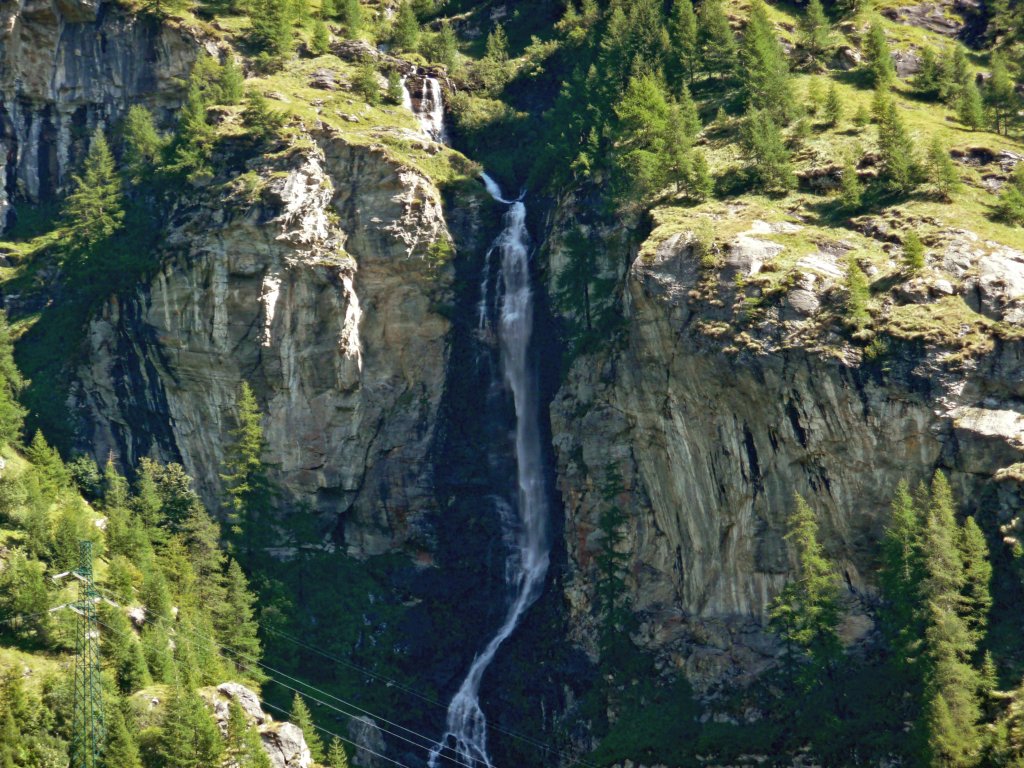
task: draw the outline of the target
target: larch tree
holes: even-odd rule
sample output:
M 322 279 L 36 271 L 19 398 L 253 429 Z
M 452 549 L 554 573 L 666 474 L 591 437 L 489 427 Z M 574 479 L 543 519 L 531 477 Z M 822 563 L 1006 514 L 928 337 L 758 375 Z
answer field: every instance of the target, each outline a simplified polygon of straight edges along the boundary
M 701 54 L 700 59 L 703 63 L 704 70 L 710 75 L 723 79 L 730 79 L 735 75 L 738 65 L 738 50 L 735 36 L 730 26 L 721 0 L 704 0 L 698 11 L 698 35 Z
M 318 763 L 323 763 L 325 759 L 325 751 L 323 743 L 313 724 L 312 716 L 308 707 L 299 693 L 294 694 L 290 716 L 291 722 L 302 730 L 314 761 Z
M 264 447 L 262 416 L 252 389 L 246 381 L 240 387 L 236 408 L 236 427 L 229 432 L 232 439 L 225 453 L 224 470 L 220 475 L 226 497 L 227 520 L 231 540 L 236 551 L 240 547 L 246 556 L 252 552 L 260 535 L 256 527 L 267 524 L 272 504 L 272 489 L 262 458 Z
M 864 47 L 865 57 L 865 66 L 871 81 L 876 87 L 890 84 L 897 78 L 887 38 L 883 27 L 880 21 L 875 20 L 870 25 Z
M 671 44 L 671 55 L 668 73 L 673 89 L 678 90 L 684 85 L 692 85 L 699 65 L 699 40 L 697 19 L 691 0 L 675 0 L 669 24 L 669 32 Z

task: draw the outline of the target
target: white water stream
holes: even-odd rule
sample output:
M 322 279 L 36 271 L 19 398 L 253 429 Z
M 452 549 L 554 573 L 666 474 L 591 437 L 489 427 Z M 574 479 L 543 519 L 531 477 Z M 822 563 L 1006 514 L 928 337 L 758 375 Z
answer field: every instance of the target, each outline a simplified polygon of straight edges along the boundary
M 474 768 L 494 768 L 487 746 L 487 722 L 479 702 L 479 690 L 483 676 L 503 642 L 512 634 L 523 615 L 540 594 L 549 564 L 546 499 L 538 408 L 538 390 L 529 363 L 528 353 L 533 327 L 533 294 L 530 282 L 529 239 L 525 224 L 526 208 L 521 200 L 511 201 L 505 198 L 497 184 L 484 173 L 483 180 L 493 199 L 509 206 L 504 216 L 504 227 L 488 254 L 481 282 L 480 324 L 487 325 L 491 274 L 495 276 L 498 307 L 498 336 L 504 382 L 512 393 L 516 416 L 515 451 L 517 470 L 517 514 L 502 514 L 511 551 L 506 568 L 506 577 L 512 598 L 500 628 L 474 660 L 462 684 L 449 705 L 447 716 L 447 731 L 430 752 L 429 767 L 436 768 L 442 753 Z

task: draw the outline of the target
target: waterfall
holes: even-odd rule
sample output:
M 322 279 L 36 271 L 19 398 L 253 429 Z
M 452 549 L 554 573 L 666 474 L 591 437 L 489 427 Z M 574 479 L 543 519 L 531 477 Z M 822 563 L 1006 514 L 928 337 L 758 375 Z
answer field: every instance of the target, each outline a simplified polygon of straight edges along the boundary
M 533 325 L 533 295 L 530 281 L 529 240 L 525 225 L 526 207 L 521 200 L 511 201 L 505 198 L 497 184 L 485 174 L 483 180 L 488 191 L 496 201 L 509 206 L 504 216 L 504 228 L 490 249 L 481 282 L 480 324 L 488 323 L 491 290 L 498 308 L 497 331 L 504 382 L 512 394 L 516 417 L 515 444 L 518 495 L 515 515 L 510 508 L 503 510 L 502 521 L 512 545 L 506 575 L 512 598 L 501 627 L 474 660 L 464 680 L 448 707 L 446 733 L 431 750 L 428 763 L 431 768 L 437 768 L 439 758 L 447 749 L 459 761 L 474 768 L 493 768 L 487 745 L 487 722 L 479 702 L 479 689 L 483 676 L 503 642 L 512 634 L 524 613 L 540 595 L 548 568 L 547 503 L 545 490 L 539 421 L 538 391 L 532 375 L 528 354 Z
M 439 82 L 435 77 L 427 76 L 422 78 L 422 89 L 416 106 L 407 84 L 407 78 L 402 78 L 401 82 L 403 94 L 403 105 L 415 114 L 419 121 L 422 129 L 433 140 L 442 143 L 447 143 L 447 136 L 444 121 L 444 106 L 442 90 Z

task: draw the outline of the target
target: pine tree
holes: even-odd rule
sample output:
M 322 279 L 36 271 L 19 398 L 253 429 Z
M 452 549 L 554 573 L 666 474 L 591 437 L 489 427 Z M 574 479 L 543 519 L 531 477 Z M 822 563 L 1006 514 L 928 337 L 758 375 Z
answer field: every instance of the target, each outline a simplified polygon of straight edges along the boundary
M 310 51 L 317 56 L 321 56 L 330 52 L 330 37 L 327 26 L 322 19 L 314 19 L 312 35 L 310 42 Z
M 260 659 L 262 651 L 258 637 L 258 625 L 254 617 L 255 596 L 251 592 L 241 568 L 233 559 L 229 564 L 225 580 L 225 595 L 223 604 L 215 617 L 215 624 L 221 644 L 230 648 L 243 658 L 244 662 L 240 661 L 239 666 L 247 665 L 251 666 Z
M 247 716 L 239 703 L 232 699 L 229 703 L 226 733 L 226 752 L 236 768 L 270 768 L 271 764 L 268 756 L 262 745 L 259 734 L 249 721 Z M 306 740 L 309 745 L 309 739 L 307 735 Z
M 273 136 L 283 127 L 285 120 L 285 115 L 281 112 L 272 109 L 268 101 L 259 90 L 253 89 L 247 95 L 246 106 L 242 113 L 243 122 L 256 138 L 262 141 L 266 141 Z
M 881 546 L 880 586 L 884 603 L 881 611 L 882 629 L 897 658 L 896 670 L 902 672 L 910 665 L 918 651 L 922 629 L 919 614 L 924 567 L 921 553 L 924 520 L 914 503 L 905 480 L 901 480 L 891 506 L 891 516 Z
M 825 114 L 826 124 L 830 127 L 837 127 L 842 120 L 843 114 L 843 103 L 834 82 L 831 82 L 826 96 L 824 112 Z
M 447 68 L 450 72 L 458 66 L 458 40 L 453 27 L 448 20 L 443 20 L 437 35 L 435 56 L 437 61 Z M 507 60 L 507 40 L 506 42 L 505 55 Z M 501 30 L 500 26 L 496 29 Z
M 226 105 L 236 105 L 240 103 L 244 95 L 244 75 L 233 54 L 228 54 L 220 73 L 219 86 L 222 103 Z
M 81 175 L 73 175 L 73 191 L 69 194 L 64 207 L 64 216 L 70 230 L 71 239 L 80 247 L 90 248 L 113 235 L 122 228 L 124 219 L 123 200 L 121 181 L 103 131 L 98 127 L 92 137 Z
M 956 103 L 957 119 L 972 131 L 976 131 L 985 125 L 984 105 L 981 94 L 972 78 L 967 78 L 960 88 Z
M 707 74 L 724 79 L 731 79 L 735 74 L 738 64 L 738 56 L 736 40 L 728 21 L 721 0 L 704 0 L 698 11 L 698 34 L 703 65 Z
M 871 318 L 867 308 L 870 297 L 870 287 L 866 276 L 855 259 L 850 256 L 847 270 L 846 281 L 847 296 L 846 303 L 846 318 L 849 324 L 856 329 L 862 329 L 870 323 Z
M 927 154 L 926 173 L 928 182 L 935 191 L 939 198 L 947 202 L 951 200 L 952 194 L 958 190 L 960 186 L 959 175 L 947 149 L 942 145 L 941 141 L 937 135 L 933 135 Z
M 1008 134 L 1010 122 L 1014 117 L 1019 107 L 1019 102 L 1014 81 L 1009 73 L 1004 56 L 997 50 L 991 56 L 991 75 L 985 85 L 984 99 L 990 113 L 992 127 L 997 133 Z
M 125 694 L 131 694 L 151 683 L 143 649 L 133 633 L 131 623 L 123 611 L 118 608 L 108 609 L 102 608 L 102 620 L 106 625 L 106 631 L 101 636 L 101 652 L 104 659 L 113 668 L 119 690 Z
M 142 768 L 138 745 L 131 730 L 126 725 L 125 714 L 119 703 L 112 706 L 107 707 L 105 720 L 106 730 L 106 738 L 101 765 L 105 768 Z
M 939 88 L 939 97 L 948 104 L 958 98 L 962 87 L 969 79 L 973 82 L 974 78 L 970 71 L 969 61 L 963 45 L 955 42 L 951 55 L 944 56 L 940 65 Z
M 788 123 L 795 113 L 795 104 L 790 81 L 789 65 L 774 28 L 769 19 L 763 0 L 753 0 L 744 39 L 742 60 L 744 67 L 743 82 L 748 104 L 751 108 L 768 111 L 776 121 L 783 124 Z
M 914 143 L 906 129 L 893 100 L 887 97 L 879 123 L 879 149 L 881 164 L 880 176 L 891 191 L 902 194 L 909 193 L 919 181 L 920 171 L 914 149 Z
M 964 768 L 975 764 L 980 747 L 980 738 L 976 726 L 981 716 L 978 695 L 980 677 L 969 661 L 976 646 L 963 615 L 963 594 L 967 581 L 957 541 L 960 536 L 955 520 L 952 493 L 943 474 L 937 471 L 931 485 L 922 550 L 925 574 L 922 584 L 926 622 L 924 637 L 925 658 L 924 699 L 921 727 L 927 747 L 928 764 Z
M 416 50 L 420 35 L 420 28 L 411 2 L 406 0 L 400 5 L 392 31 L 392 43 L 400 50 L 410 52 Z
M 915 92 L 920 96 L 927 99 L 934 99 L 939 97 L 941 81 L 941 67 L 933 49 L 925 45 L 922 51 L 919 68 L 912 80 L 912 86 Z
M 156 751 L 164 768 L 209 768 L 218 765 L 223 753 L 223 742 L 217 724 L 198 694 L 178 682 L 172 688 L 166 704 L 160 737 Z
M 194 175 L 207 173 L 209 161 L 213 148 L 214 130 L 207 120 L 207 102 L 197 77 L 193 76 L 190 81 L 186 99 L 180 111 L 179 122 L 174 144 L 175 167 Z
M 380 87 L 377 69 L 373 61 L 368 58 L 361 62 L 353 79 L 353 88 L 369 105 L 377 105 L 381 99 Z
M 698 68 L 699 44 L 697 18 L 691 0 L 674 0 L 669 29 L 671 45 L 670 67 L 668 73 L 672 87 L 677 91 L 684 85 L 692 85 Z
M 870 25 L 865 44 L 865 64 L 871 83 L 875 86 L 887 86 L 895 80 L 896 74 L 884 29 L 880 21 L 876 20 Z
M 695 200 L 702 201 L 707 199 L 713 194 L 714 182 L 704 152 L 698 149 L 693 151 L 691 156 L 690 173 L 687 183 L 689 193 Z
M 297 692 L 293 698 L 292 707 L 290 717 L 291 722 L 301 729 L 304 735 L 311 754 L 315 762 L 322 763 L 325 758 L 325 752 L 322 740 L 314 727 L 311 714 L 302 697 Z
M 230 433 L 232 441 L 225 454 L 224 471 L 221 475 L 227 500 L 227 519 L 230 526 L 230 535 L 235 543 L 242 542 L 246 554 L 251 552 L 257 540 L 257 526 L 264 524 L 272 504 L 271 488 L 262 459 L 264 444 L 261 414 L 250 386 L 244 381 L 240 389 L 236 412 L 237 426 Z
M 794 547 L 797 561 L 796 576 L 772 603 L 770 610 L 770 624 L 785 644 L 791 660 L 806 664 L 799 677 L 806 690 L 820 682 L 822 674 L 832 677 L 843 652 L 837 631 L 841 613 L 839 605 L 839 582 L 834 568 L 827 558 L 818 538 L 818 524 L 815 514 L 800 495 L 794 496 L 794 509 L 788 521 L 789 529 L 786 537 Z
M 11 623 L 0 629 L 9 629 L 17 636 L 25 639 L 35 636 L 40 639 L 46 629 L 48 621 L 48 610 L 51 604 L 44 577 L 45 567 L 43 563 L 28 558 L 22 549 L 13 549 L 7 557 L 5 567 L 0 572 L 0 614 Z
M 251 24 L 250 37 L 254 46 L 272 59 L 280 59 L 290 55 L 293 45 L 292 25 L 293 17 L 293 10 L 287 0 L 251 0 L 251 10 L 250 14 Z
M 672 116 L 672 110 L 660 78 L 645 73 L 632 79 L 615 110 L 619 138 L 616 165 L 622 178 L 622 198 L 635 203 L 646 201 L 661 191 L 667 185 L 670 161 L 667 143 Z
M 979 642 L 984 638 L 988 623 L 988 617 L 993 603 L 990 588 L 992 577 L 992 565 L 989 559 L 988 546 L 983 533 L 973 517 L 968 517 L 958 531 L 957 544 L 964 570 L 964 586 L 962 592 L 962 610 L 968 630 L 975 642 Z
M 359 0 L 337 0 L 337 13 L 338 19 L 346 28 L 350 36 L 356 36 L 363 25 L 364 20 L 362 8 Z
M 995 217 L 1007 223 L 1019 226 L 1024 226 L 1024 163 L 1018 163 L 1000 192 L 999 198 L 995 206 Z
M 796 187 L 796 178 L 791 166 L 790 154 L 786 147 L 782 132 L 769 113 L 758 110 L 753 110 L 748 113 L 743 128 L 743 144 L 751 163 L 751 170 L 755 184 L 765 191 L 775 193 L 784 193 Z
M 341 741 L 338 737 L 334 737 L 331 742 L 327 758 L 327 766 L 330 768 L 349 768 L 348 758 L 344 747 Z
M 170 620 L 172 616 L 172 599 L 165 575 L 161 567 L 154 563 L 144 573 L 143 581 L 139 596 L 146 611 L 147 620 L 160 621 Z
M 903 258 L 905 266 L 912 272 L 918 272 L 925 267 L 925 251 L 924 246 L 916 232 L 910 230 L 904 238 L 903 243 Z
M 129 179 L 136 183 L 146 177 L 150 171 L 158 165 L 165 143 L 156 130 L 152 114 L 143 105 L 133 105 L 126 116 L 123 133 L 124 141 L 124 160 L 125 170 Z
M 820 0 L 809 0 L 800 23 L 801 34 L 800 38 L 801 44 L 813 64 L 819 65 L 831 44 L 829 27 L 829 23 Z

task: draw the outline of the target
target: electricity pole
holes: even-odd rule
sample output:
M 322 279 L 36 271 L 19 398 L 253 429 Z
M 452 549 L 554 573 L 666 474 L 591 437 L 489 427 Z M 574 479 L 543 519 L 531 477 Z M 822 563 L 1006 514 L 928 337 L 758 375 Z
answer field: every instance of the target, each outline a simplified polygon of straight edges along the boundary
M 99 655 L 99 627 L 97 607 L 100 597 L 95 587 L 92 565 L 92 541 L 80 541 L 80 566 L 71 574 L 79 580 L 79 601 L 69 606 L 79 617 L 76 635 L 76 657 L 74 673 L 74 697 L 70 768 L 100 768 L 100 759 L 105 733 Z

